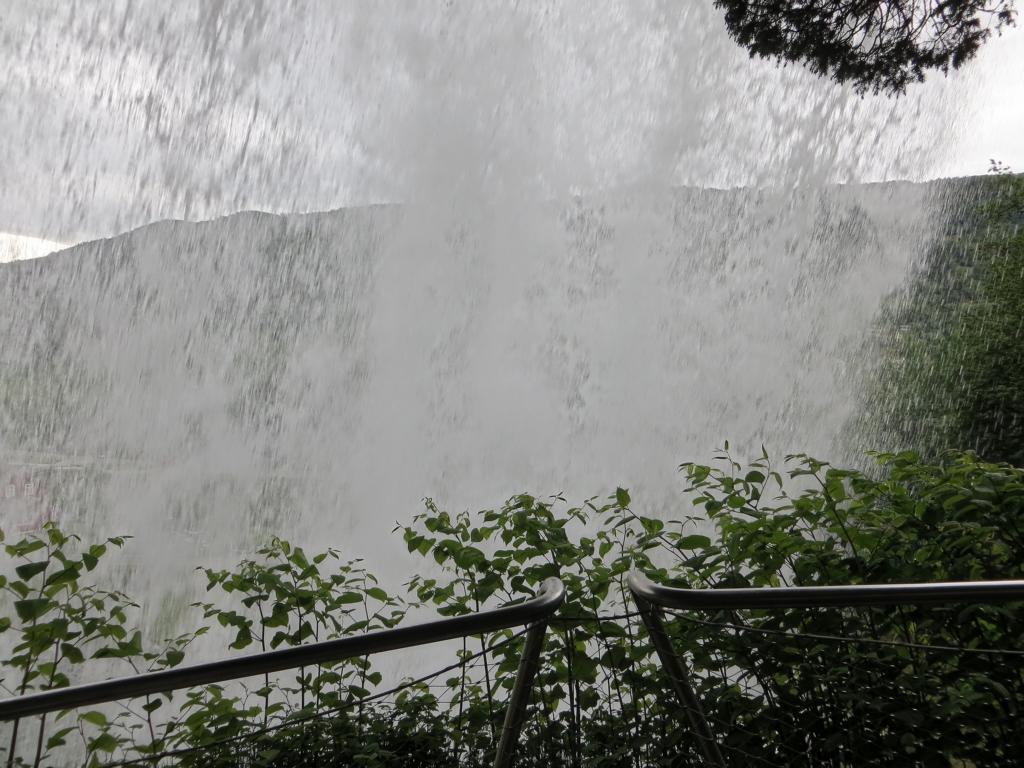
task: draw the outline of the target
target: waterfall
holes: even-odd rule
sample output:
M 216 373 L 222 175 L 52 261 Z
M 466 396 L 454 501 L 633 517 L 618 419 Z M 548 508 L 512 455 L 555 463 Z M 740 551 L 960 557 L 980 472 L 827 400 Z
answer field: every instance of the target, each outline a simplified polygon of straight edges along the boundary
M 727 438 L 738 452 L 807 450 L 828 457 L 859 448 L 844 434 L 865 372 L 861 356 L 879 308 L 921 256 L 946 209 L 943 183 L 858 182 L 935 176 L 957 149 L 967 119 L 980 108 L 965 80 L 932 80 L 902 100 L 859 96 L 794 67 L 752 60 L 726 36 L 718 8 L 676 1 L 477 4 L 188 2 L 87 10 L 52 1 L 13 7 L 0 48 L 10 58 L 0 130 L 7 183 L 0 184 L 0 229 L 77 245 L 43 259 L 0 264 L 0 508 L 9 531 L 52 518 L 81 531 L 132 534 L 132 593 L 151 596 L 196 565 L 231 561 L 271 534 L 361 557 L 393 581 L 408 575 L 392 526 L 416 514 L 425 495 L 456 509 L 495 505 L 520 490 L 579 498 L 625 486 L 649 515 L 679 511 L 678 462 L 705 458 Z
M 132 533 L 131 549 L 153 579 L 238 555 L 273 533 L 311 544 L 330 542 L 386 568 L 402 547 L 390 528 L 416 514 L 425 495 L 458 509 L 495 505 L 515 492 L 562 493 L 577 499 L 627 486 L 645 511 L 679 512 L 678 462 L 705 458 L 727 438 L 738 452 L 806 450 L 830 457 L 839 448 L 858 393 L 857 358 L 882 300 L 901 282 L 930 235 L 938 185 L 900 183 L 780 191 L 689 189 L 583 197 L 559 204 L 514 202 L 454 213 L 427 206 L 374 206 L 295 216 L 243 213 L 205 222 L 163 222 L 36 260 L 0 266 L 7 397 L 1 438 L 7 474 L 32 474 L 37 501 L 71 529 Z

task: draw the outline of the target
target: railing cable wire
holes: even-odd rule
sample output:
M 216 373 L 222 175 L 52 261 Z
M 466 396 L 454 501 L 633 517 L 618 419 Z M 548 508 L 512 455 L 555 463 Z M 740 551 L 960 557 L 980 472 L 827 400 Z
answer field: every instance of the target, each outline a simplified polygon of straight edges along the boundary
M 814 633 L 797 632 L 699 619 L 670 609 L 665 609 L 665 613 L 681 620 L 706 626 L 752 632 L 760 634 L 836 642 L 850 642 L 928 651 L 1007 656 L 1024 656 L 1024 650 L 1010 649 L 976 648 L 936 644 L 926 644 L 883 639 Z
M 259 737 L 271 733 L 315 720 L 321 720 L 340 714 L 358 706 L 380 700 L 392 695 L 435 679 L 441 675 L 463 667 L 491 652 L 503 647 L 526 635 L 530 629 L 523 629 L 505 639 L 462 659 L 458 662 L 414 679 L 405 680 L 390 689 L 347 702 L 341 706 L 288 719 L 281 722 L 203 744 L 180 748 L 129 760 L 104 763 L 100 768 L 120 768 L 131 766 L 157 763 L 162 759 L 200 752 Z

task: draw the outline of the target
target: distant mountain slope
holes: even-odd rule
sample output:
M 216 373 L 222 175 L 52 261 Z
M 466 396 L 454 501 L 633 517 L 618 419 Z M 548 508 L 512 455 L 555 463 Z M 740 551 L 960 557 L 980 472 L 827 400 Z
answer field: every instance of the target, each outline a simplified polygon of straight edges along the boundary
M 741 451 L 767 441 L 777 448 L 831 451 L 854 407 L 858 384 L 856 359 L 884 298 L 902 282 L 935 230 L 973 189 L 968 181 L 782 191 L 699 190 L 611 195 L 562 205 L 471 205 L 455 212 L 441 200 L 405 207 L 371 207 L 295 216 L 243 213 L 203 223 L 161 222 L 36 261 L 0 265 L 0 450 L 10 464 L 29 454 L 63 455 L 95 472 L 87 502 L 60 502 L 79 514 L 148 525 L 165 536 L 193 530 L 218 543 L 274 525 L 278 531 L 365 532 L 412 513 L 425 493 L 450 498 L 456 505 L 482 503 L 528 488 L 541 492 L 631 484 L 655 506 L 673 503 L 675 463 L 731 439 Z

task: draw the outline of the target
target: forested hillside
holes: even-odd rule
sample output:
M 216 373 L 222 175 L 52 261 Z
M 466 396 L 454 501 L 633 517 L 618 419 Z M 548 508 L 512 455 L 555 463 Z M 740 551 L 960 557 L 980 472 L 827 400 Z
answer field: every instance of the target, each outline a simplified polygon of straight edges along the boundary
M 868 392 L 861 422 L 881 437 L 866 441 L 896 449 L 911 449 L 934 456 L 949 448 L 974 450 L 988 460 L 1024 464 L 1024 222 L 1024 176 L 1008 174 L 997 166 L 994 176 L 973 181 L 967 192 L 973 201 L 961 216 L 952 217 L 913 281 L 908 295 L 891 303 L 882 320 L 881 367 Z

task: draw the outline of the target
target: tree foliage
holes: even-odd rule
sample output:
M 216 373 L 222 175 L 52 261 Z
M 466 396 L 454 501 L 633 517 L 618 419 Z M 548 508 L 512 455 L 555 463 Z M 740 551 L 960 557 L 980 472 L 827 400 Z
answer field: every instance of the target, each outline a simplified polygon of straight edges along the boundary
M 927 70 L 950 71 L 970 60 L 994 31 L 1015 21 L 1014 0 L 794 0 L 715 0 L 715 5 L 725 11 L 725 22 L 731 36 L 754 56 L 804 64 L 814 73 L 851 85 L 858 91 L 902 93 L 909 84 L 923 80 Z
M 879 357 L 883 361 L 866 395 L 859 429 L 868 434 L 865 440 L 899 449 L 913 449 L 931 458 L 954 446 L 968 447 L 989 460 L 1024 465 L 1024 176 L 1010 174 L 1005 167 L 993 163 L 994 175 L 975 184 L 981 201 L 939 239 L 912 283 L 909 295 L 893 303 L 886 311 Z

